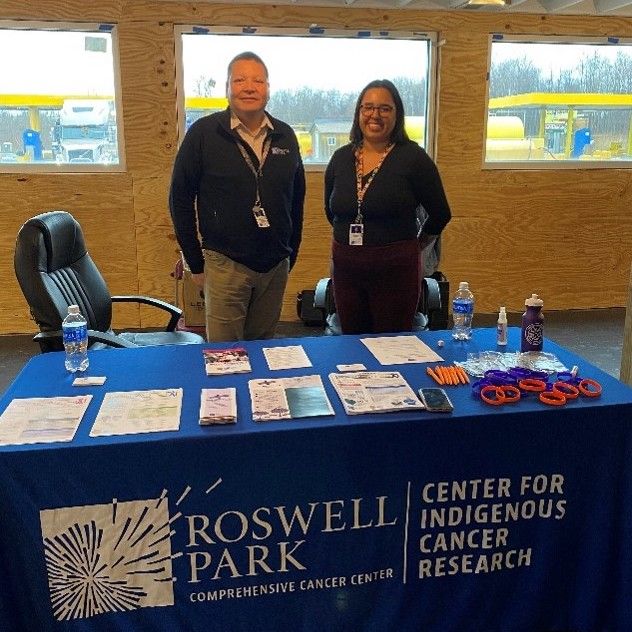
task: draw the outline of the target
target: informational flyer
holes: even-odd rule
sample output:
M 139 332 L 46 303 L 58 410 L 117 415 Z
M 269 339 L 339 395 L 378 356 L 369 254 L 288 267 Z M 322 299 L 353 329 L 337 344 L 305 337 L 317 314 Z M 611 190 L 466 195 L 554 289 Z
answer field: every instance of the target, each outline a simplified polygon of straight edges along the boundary
M 354 415 L 366 413 L 389 412 L 424 409 L 423 405 L 407 382 L 399 372 L 358 372 L 354 373 L 333 373 L 329 375 L 330 380 L 340 398 L 346 412 L 350 415 Z
M 442 361 L 443 359 L 427 345 L 420 340 L 417 336 L 411 335 L 403 335 L 399 336 L 385 337 L 361 338 L 360 340 L 369 350 L 382 365 L 390 365 L 433 362 Z
M 153 390 L 106 393 L 90 433 L 91 437 L 147 433 L 179 430 L 183 389 L 177 389 Z
M 93 395 L 81 395 L 73 397 L 29 398 L 12 400 L 0 417 L 0 445 L 16 445 L 40 443 L 67 442 L 72 440 L 87 408 Z
M 223 425 L 236 423 L 237 415 L 236 388 L 232 387 L 227 388 L 211 389 L 202 389 L 201 393 L 200 412 L 199 421 L 200 425 Z
M 236 348 L 218 349 L 203 349 L 206 375 L 221 375 L 243 373 L 251 372 L 251 366 L 249 360 L 248 354 L 245 348 L 237 347 Z
M 286 378 L 249 380 L 249 387 L 253 417 L 255 421 L 285 420 L 296 418 L 335 415 L 327 396 L 320 375 L 315 375 Z
M 313 366 L 304 349 L 301 345 L 293 345 L 291 346 L 283 346 L 263 348 L 264 355 L 270 370 L 276 370 L 300 368 L 312 367 Z

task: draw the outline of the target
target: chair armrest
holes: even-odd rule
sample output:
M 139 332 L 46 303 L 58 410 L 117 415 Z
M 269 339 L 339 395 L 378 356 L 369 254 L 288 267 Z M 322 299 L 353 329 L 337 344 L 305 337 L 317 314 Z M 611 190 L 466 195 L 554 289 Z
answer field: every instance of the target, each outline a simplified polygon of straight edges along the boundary
M 123 348 L 134 348 L 138 346 L 131 342 L 120 337 L 115 334 L 93 330 L 88 330 L 88 339 L 89 343 L 99 342 L 112 347 Z M 53 332 L 41 332 L 34 336 L 33 341 L 38 343 L 43 353 L 50 351 L 63 349 L 63 331 L 55 331 Z
M 140 295 L 120 295 L 116 296 L 112 296 L 111 298 L 113 302 L 132 302 L 144 304 L 161 309 L 171 314 L 171 317 L 165 331 L 174 331 L 182 314 L 182 310 L 175 306 L 162 300 Z

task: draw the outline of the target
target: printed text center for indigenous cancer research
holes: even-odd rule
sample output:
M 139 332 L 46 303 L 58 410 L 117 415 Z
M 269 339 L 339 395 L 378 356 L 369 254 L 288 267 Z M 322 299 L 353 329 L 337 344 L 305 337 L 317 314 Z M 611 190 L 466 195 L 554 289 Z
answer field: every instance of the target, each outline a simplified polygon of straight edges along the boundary
M 515 486 L 510 478 L 475 479 L 464 481 L 446 481 L 424 484 L 421 494 L 422 506 L 419 519 L 421 534 L 419 538 L 419 551 L 422 555 L 417 566 L 419 579 L 469 573 L 479 574 L 532 565 L 532 547 L 512 548 L 510 525 L 533 520 L 562 520 L 566 512 L 566 501 L 563 488 L 565 478 L 560 474 L 522 475 Z

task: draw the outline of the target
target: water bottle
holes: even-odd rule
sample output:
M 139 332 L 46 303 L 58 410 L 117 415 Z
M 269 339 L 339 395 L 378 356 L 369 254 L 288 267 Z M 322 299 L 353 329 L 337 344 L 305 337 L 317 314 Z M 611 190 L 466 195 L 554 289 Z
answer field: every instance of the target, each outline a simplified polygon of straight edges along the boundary
M 471 328 L 474 309 L 474 296 L 470 290 L 467 282 L 460 282 L 458 290 L 453 298 L 452 307 L 453 322 L 454 322 L 452 337 L 456 340 L 469 340 L 471 337 Z
M 78 305 L 70 305 L 68 308 L 68 314 L 62 323 L 63 337 L 63 341 L 66 354 L 65 363 L 65 368 L 70 372 L 84 371 L 88 368 L 89 361 L 87 353 L 88 342 L 87 325 L 87 321 L 80 312 Z
M 541 312 L 543 304 L 543 300 L 539 298 L 537 294 L 531 294 L 533 295 L 525 300 L 526 310 L 522 317 L 521 340 L 521 352 L 534 351 L 541 351 L 543 347 L 543 324 L 544 318 Z

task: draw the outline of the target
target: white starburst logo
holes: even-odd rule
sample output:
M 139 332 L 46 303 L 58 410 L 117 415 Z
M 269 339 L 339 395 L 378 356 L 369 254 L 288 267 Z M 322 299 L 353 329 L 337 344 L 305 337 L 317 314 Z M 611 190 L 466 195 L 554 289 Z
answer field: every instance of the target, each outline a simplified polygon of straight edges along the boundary
M 107 612 L 123 611 L 146 607 L 174 605 L 172 559 L 171 546 L 171 523 L 179 514 L 170 520 L 166 492 L 158 499 L 118 502 L 115 498 L 111 503 L 43 510 L 39 511 L 53 614 L 58 621 L 85 618 Z

